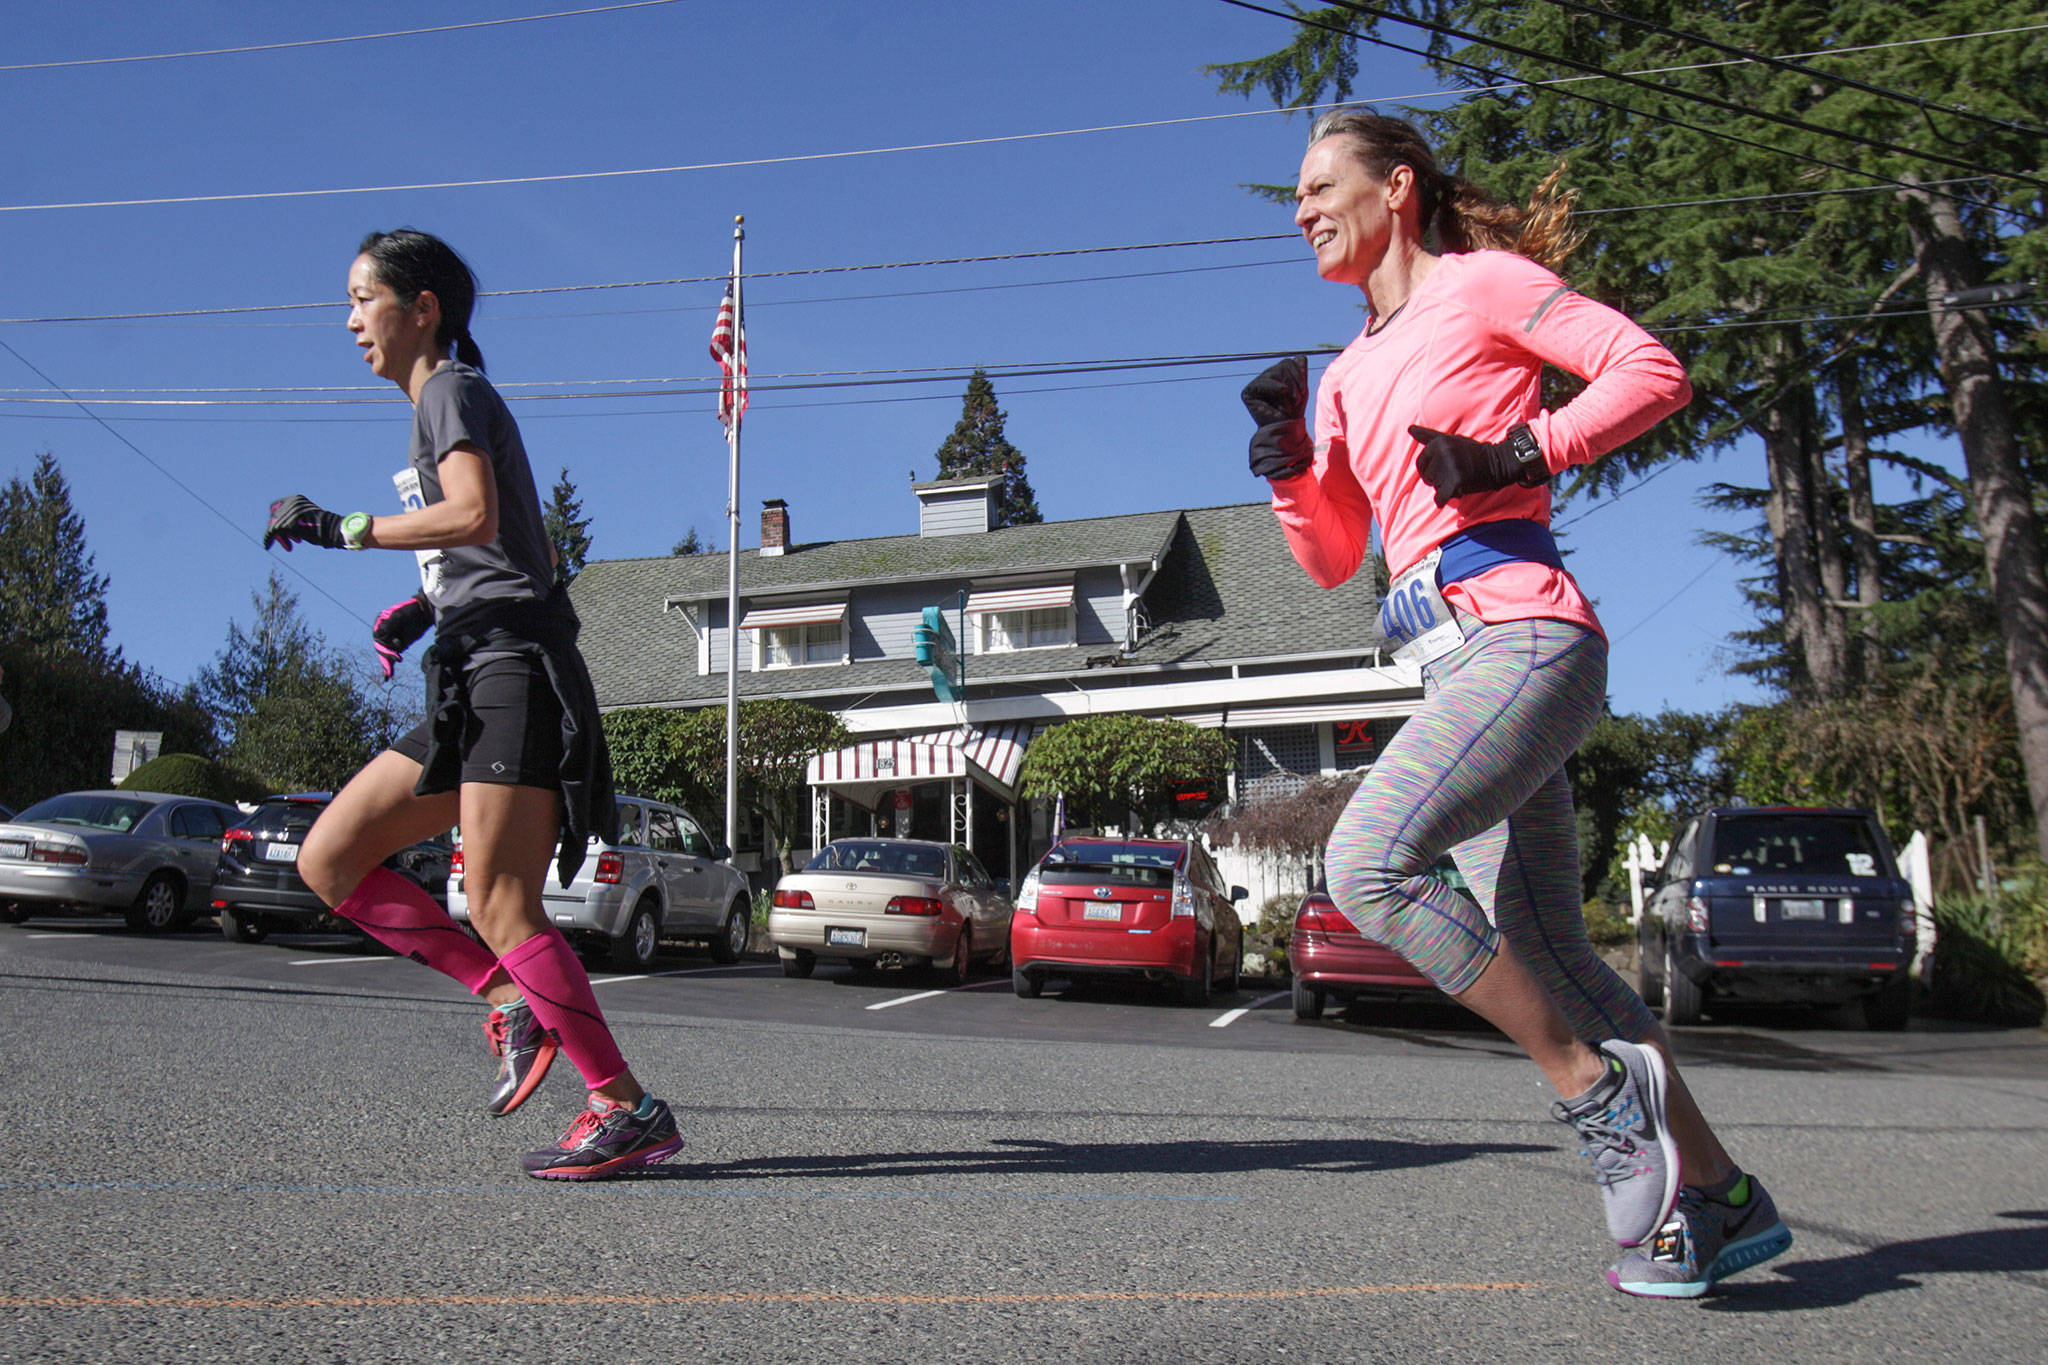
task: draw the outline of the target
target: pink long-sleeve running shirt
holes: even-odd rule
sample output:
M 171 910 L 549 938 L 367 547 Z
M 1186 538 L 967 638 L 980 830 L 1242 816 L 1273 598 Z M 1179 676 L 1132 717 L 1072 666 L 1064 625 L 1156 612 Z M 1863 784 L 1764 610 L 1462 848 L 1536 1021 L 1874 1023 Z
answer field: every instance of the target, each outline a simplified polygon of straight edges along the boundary
M 1370 525 L 1377 516 L 1386 563 L 1396 576 L 1445 540 L 1477 524 L 1513 519 L 1550 523 L 1550 488 L 1515 487 L 1457 498 L 1442 508 L 1416 467 L 1420 446 L 1407 430 L 1413 424 L 1486 441 L 1501 440 L 1516 422 L 1527 422 L 1553 474 L 1595 458 L 1632 440 L 1689 402 L 1691 387 L 1676 357 L 1625 316 L 1574 292 L 1549 270 L 1512 252 L 1481 251 L 1441 256 L 1435 269 L 1378 332 L 1364 331 L 1329 365 L 1317 389 L 1314 466 L 1298 478 L 1273 483 L 1273 505 L 1296 559 L 1319 585 L 1333 587 L 1354 575 L 1370 547 Z M 1527 562 L 1511 562 L 1443 588 L 1446 600 L 1488 622 L 1553 617 L 1601 630 L 1592 606 L 1569 573 Z M 1588 381 L 1579 395 L 1553 412 L 1542 409 L 1540 380 L 1546 362 Z

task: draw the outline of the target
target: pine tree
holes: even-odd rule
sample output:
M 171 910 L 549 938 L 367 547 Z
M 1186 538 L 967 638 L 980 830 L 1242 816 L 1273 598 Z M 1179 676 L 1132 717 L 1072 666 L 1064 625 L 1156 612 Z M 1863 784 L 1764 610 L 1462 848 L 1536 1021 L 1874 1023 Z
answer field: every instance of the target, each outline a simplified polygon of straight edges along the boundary
M 544 530 L 557 555 L 557 579 L 565 584 L 573 580 L 583 569 L 593 539 L 588 533 L 589 519 L 581 516 L 581 504 L 576 495 L 576 488 L 564 466 L 552 491 L 550 500 L 544 511 Z
M 684 537 L 675 544 L 671 551 L 672 556 L 686 556 L 715 553 L 715 546 L 701 536 L 697 528 L 693 525 L 688 528 Z
M 1043 519 L 1026 476 L 1024 455 L 1004 437 L 1005 414 L 998 408 L 994 387 L 983 369 L 977 367 L 971 376 L 964 396 L 962 418 L 937 452 L 939 478 L 998 477 L 994 523 L 995 527 L 1041 523 Z
M 93 572 L 93 558 L 86 546 L 83 520 L 72 506 L 68 485 L 52 454 L 43 452 L 27 482 L 16 476 L 0 492 L 0 639 L 44 658 L 72 654 L 97 663 L 118 661 L 118 650 L 109 651 L 106 594 L 108 578 Z

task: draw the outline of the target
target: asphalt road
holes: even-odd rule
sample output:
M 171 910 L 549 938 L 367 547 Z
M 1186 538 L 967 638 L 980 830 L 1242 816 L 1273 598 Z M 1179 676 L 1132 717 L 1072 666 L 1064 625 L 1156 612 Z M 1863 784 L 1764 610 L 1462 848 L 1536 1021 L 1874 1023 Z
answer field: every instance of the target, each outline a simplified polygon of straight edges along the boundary
M 1498 1036 L 1445 1006 L 1368 1007 L 1316 1025 L 1294 1022 L 1284 997 L 1253 990 L 1198 1011 L 1125 986 L 1015 999 L 1004 979 L 931 994 L 920 981 L 784 980 L 771 962 L 722 969 L 678 955 L 644 978 L 594 978 L 628 1058 L 677 1111 L 690 1146 L 658 1171 L 601 1185 L 546 1185 L 518 1174 L 517 1153 L 553 1140 L 581 1101 L 566 1064 L 520 1114 L 494 1122 L 479 1109 L 491 1071 L 473 1002 L 422 968 L 327 937 L 231 945 L 209 930 L 144 939 L 103 920 L 0 926 L 0 1103 L 10 1157 L 0 1175 L 0 1360 L 625 1361 L 1208 1361 L 1501 1360 L 2040 1358 L 2048 1316 L 2048 1035 L 1929 1024 L 1878 1036 L 1802 1015 L 1758 1016 L 1681 1034 L 1688 1077 L 1737 1155 L 1767 1181 L 1797 1238 L 1791 1252 L 1695 1304 L 1634 1301 L 1607 1289 L 1597 1196 L 1537 1074 Z

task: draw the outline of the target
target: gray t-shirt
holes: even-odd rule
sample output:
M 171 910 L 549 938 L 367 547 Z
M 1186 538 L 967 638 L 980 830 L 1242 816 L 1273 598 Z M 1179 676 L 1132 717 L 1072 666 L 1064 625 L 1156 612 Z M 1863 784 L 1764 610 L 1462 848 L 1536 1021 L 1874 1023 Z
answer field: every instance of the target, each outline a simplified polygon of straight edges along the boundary
M 493 543 L 417 552 L 423 588 L 438 618 L 483 600 L 539 599 L 548 596 L 553 578 L 540 502 L 520 433 L 507 405 L 486 378 L 474 368 L 453 360 L 444 362 L 425 383 L 416 403 L 409 468 L 394 476 L 404 510 L 412 510 L 444 500 L 438 470 L 440 460 L 458 444 L 469 443 L 488 453 L 495 481 L 498 506 L 498 537 Z

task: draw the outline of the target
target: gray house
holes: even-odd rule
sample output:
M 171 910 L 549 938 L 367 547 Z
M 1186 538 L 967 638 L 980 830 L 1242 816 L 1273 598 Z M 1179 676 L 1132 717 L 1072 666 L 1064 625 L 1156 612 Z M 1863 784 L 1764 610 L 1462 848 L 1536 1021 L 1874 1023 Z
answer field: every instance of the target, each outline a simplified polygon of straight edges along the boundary
M 764 505 L 760 550 L 740 554 L 738 632 L 728 622 L 725 554 L 590 562 L 571 590 L 584 623 L 582 645 L 603 708 L 722 705 L 728 652 L 737 645 L 740 698 L 790 697 L 836 712 L 859 742 L 812 760 L 813 840 L 869 831 L 966 841 L 997 875 L 1017 874 L 1050 836 L 1048 809 L 1017 799 L 1018 770 L 1033 735 L 1074 716 L 1123 711 L 1228 729 L 1236 744 L 1235 798 L 1294 788 L 1312 774 L 1364 766 L 1422 697 L 1416 669 L 1393 661 L 1376 629 L 1377 596 L 1370 573 L 1325 592 L 1296 565 L 1267 503 L 1153 512 L 991 529 L 993 480 L 962 479 L 916 484 L 918 533 L 806 544 L 791 535 L 792 510 L 779 498 Z M 916 656 L 915 634 L 927 608 L 938 608 L 960 647 L 966 683 L 958 700 L 941 700 Z

